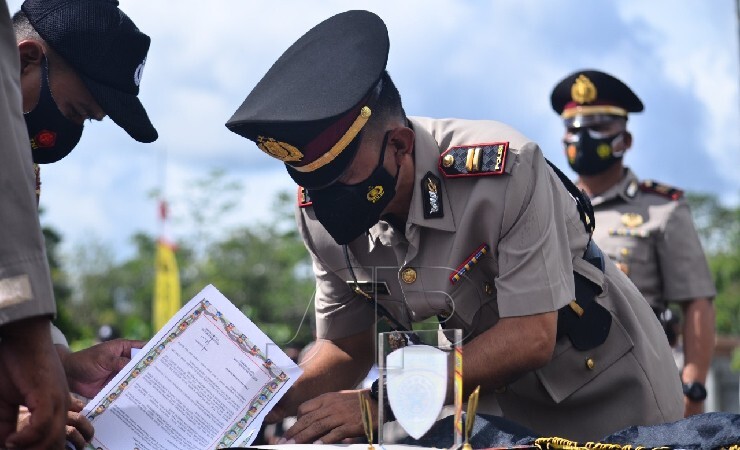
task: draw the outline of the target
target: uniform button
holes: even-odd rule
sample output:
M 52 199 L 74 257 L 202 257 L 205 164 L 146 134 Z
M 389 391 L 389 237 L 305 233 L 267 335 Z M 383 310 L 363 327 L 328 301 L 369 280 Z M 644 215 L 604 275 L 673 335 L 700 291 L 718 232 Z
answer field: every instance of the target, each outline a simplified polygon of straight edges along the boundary
M 483 288 L 484 292 L 488 295 L 492 295 L 493 293 L 493 287 L 491 283 L 489 282 L 484 282 L 483 284 Z
M 506 386 L 500 386 L 502 387 L 495 388 L 494 391 L 497 394 L 501 394 L 505 393 L 507 389 Z
M 406 268 L 402 270 L 401 274 L 401 278 L 403 282 L 407 284 L 411 284 L 415 282 L 417 278 L 417 273 L 415 269 L 411 268 Z
M 590 370 L 593 370 L 595 366 L 595 363 L 593 359 L 592 358 L 588 358 L 585 363 L 587 368 Z
M 454 156 L 450 154 L 448 154 L 443 157 L 443 161 L 442 162 L 444 167 L 451 167 L 454 163 Z
M 622 262 L 616 262 L 615 264 L 624 274 L 629 275 L 629 267 L 626 263 Z

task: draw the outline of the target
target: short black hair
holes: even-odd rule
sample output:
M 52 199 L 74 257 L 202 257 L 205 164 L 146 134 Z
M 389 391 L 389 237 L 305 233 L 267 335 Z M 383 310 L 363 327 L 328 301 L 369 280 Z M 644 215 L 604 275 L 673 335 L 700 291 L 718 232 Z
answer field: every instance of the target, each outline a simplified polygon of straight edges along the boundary
M 17 40 L 31 39 L 43 41 L 43 39 L 30 22 L 25 13 L 21 10 L 20 10 L 14 14 L 12 18 L 12 23 L 15 35 Z
M 385 124 L 388 120 L 395 119 L 400 119 L 405 121 L 406 115 L 403 108 L 401 96 L 397 88 L 386 69 L 381 77 L 382 81 L 382 86 L 381 91 L 372 109 L 372 113 L 375 120 L 371 120 L 371 124 Z

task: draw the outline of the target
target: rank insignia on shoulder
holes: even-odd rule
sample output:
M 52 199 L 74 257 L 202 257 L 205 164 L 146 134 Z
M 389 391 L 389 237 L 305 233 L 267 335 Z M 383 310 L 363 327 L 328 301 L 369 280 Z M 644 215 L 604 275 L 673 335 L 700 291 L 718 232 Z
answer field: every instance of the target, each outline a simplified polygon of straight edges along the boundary
M 645 180 L 640 183 L 640 190 L 644 192 L 649 192 L 654 193 L 673 200 L 680 200 L 683 196 L 683 191 L 677 188 L 667 185 L 651 180 Z
M 298 186 L 297 199 L 299 208 L 304 208 L 312 205 L 312 202 L 308 193 L 307 189 L 301 186 Z
M 634 213 L 624 213 L 621 217 L 622 224 L 629 228 L 636 228 L 644 223 L 644 219 L 640 214 Z
M 500 142 L 498 143 L 490 143 L 451 147 L 440 155 L 439 166 L 440 171 L 446 178 L 477 176 L 483 176 L 500 175 L 504 173 L 509 142 Z
M 484 243 L 474 252 L 467 258 L 465 262 L 458 267 L 449 278 L 452 285 L 456 284 L 475 264 L 477 264 L 480 259 L 490 251 L 488 244 Z
M 431 172 L 428 172 L 422 179 L 421 184 L 424 219 L 435 218 L 440 218 L 444 216 L 441 192 L 441 180 Z

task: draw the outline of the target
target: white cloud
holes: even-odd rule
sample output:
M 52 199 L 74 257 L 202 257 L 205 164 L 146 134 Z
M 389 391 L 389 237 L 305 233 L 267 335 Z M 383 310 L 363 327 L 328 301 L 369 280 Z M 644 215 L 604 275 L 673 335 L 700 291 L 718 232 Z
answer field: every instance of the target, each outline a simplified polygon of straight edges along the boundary
M 556 3 L 533 0 L 460 1 L 448 0 L 378 1 L 302 0 L 263 2 L 236 0 L 203 1 L 121 0 L 121 7 L 153 41 L 142 82 L 140 96 L 161 136 L 157 143 L 145 145 L 134 142 L 109 120 L 89 126 L 80 145 L 66 160 L 44 169 L 44 221 L 60 228 L 71 243 L 94 234 L 113 244 L 119 253 L 125 252 L 127 239 L 135 229 L 156 233 L 156 206 L 146 193 L 162 183 L 161 153 L 167 152 L 166 193 L 174 198 L 182 195 L 191 180 L 204 177 L 210 168 L 225 168 L 230 176 L 244 180 L 246 188 L 238 214 L 231 216 L 221 227 L 267 219 L 274 192 L 294 187 L 281 165 L 263 154 L 250 142 L 228 131 L 223 125 L 278 56 L 300 35 L 328 16 L 352 8 L 366 8 L 378 13 L 387 23 L 391 40 L 389 66 L 410 114 L 496 119 L 513 125 L 539 142 L 551 160 L 562 166 L 561 124 L 548 105 L 552 85 L 571 71 L 586 67 L 602 68 L 626 80 L 647 103 L 647 112 L 630 120 L 639 147 L 627 158 L 640 174 L 694 189 L 710 191 L 736 202 L 740 191 L 740 151 L 737 40 L 732 0 L 618 1 L 589 2 L 565 0 Z M 704 147 L 706 160 L 696 161 L 691 147 Z M 18 10 L 20 0 L 10 0 L 10 10 Z

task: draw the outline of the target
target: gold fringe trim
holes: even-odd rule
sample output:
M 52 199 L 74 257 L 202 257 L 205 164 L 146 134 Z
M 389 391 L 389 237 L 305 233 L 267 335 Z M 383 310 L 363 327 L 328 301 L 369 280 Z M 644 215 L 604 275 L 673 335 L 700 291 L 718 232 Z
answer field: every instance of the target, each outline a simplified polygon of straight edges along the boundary
M 535 446 L 541 450 L 649 450 L 648 447 L 639 446 L 612 444 L 593 442 L 588 442 L 582 445 L 577 442 L 557 437 L 549 437 L 547 438 L 539 438 L 535 440 Z M 658 447 L 650 449 L 651 450 L 670 450 L 670 447 Z

